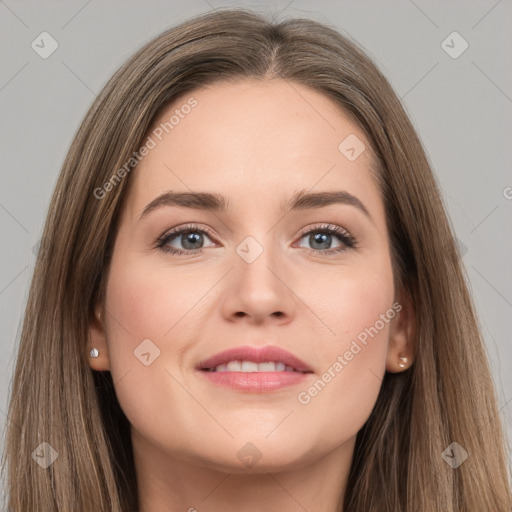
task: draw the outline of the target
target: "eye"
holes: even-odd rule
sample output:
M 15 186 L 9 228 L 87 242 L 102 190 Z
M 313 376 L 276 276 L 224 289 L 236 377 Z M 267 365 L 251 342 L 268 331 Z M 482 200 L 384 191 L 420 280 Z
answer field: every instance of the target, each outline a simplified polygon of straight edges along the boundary
M 301 240 L 305 238 L 310 245 L 309 249 L 320 254 L 329 254 L 338 253 L 350 248 L 355 248 L 357 243 L 354 237 L 342 228 L 338 226 L 327 224 L 318 226 L 309 229 L 301 235 Z M 331 244 L 337 240 L 342 242 L 333 248 Z
M 155 246 L 166 252 L 173 254 L 195 254 L 202 252 L 205 236 L 209 239 L 211 235 L 209 230 L 199 228 L 197 225 L 192 224 L 179 228 L 175 228 L 158 238 Z M 182 248 L 176 246 L 176 244 L 181 245 Z
M 175 228 L 165 233 L 157 239 L 155 246 L 163 251 L 171 254 L 182 255 L 197 254 L 201 253 L 204 248 L 205 237 L 209 239 L 214 236 L 208 229 L 202 228 L 194 224 L 190 224 L 179 228 Z M 349 248 L 355 248 L 357 245 L 355 238 L 342 228 L 335 225 L 325 224 L 310 228 L 301 234 L 300 240 L 305 239 L 311 246 L 306 249 L 322 255 L 327 255 L 335 253 L 339 253 Z M 331 243 L 338 241 L 338 245 L 333 248 Z M 209 246 L 214 246 L 217 244 L 213 243 Z M 181 247 L 176 247 L 176 245 L 181 245 Z M 304 247 L 302 244 L 298 247 Z

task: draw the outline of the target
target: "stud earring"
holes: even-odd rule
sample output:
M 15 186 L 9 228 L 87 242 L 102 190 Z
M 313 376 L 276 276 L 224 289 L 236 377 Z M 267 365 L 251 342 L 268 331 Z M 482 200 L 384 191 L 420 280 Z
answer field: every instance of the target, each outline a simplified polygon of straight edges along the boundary
M 398 366 L 401 368 L 405 368 L 408 358 L 404 356 L 400 356 L 399 358 L 401 362 L 399 362 Z
M 92 348 L 89 354 L 91 358 L 97 358 L 99 356 L 99 352 L 97 348 Z

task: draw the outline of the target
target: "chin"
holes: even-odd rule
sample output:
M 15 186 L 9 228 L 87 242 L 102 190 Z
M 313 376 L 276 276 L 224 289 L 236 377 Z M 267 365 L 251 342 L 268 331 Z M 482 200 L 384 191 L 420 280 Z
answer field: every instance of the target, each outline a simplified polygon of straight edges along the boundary
M 304 440 L 298 436 L 292 438 L 288 432 L 285 437 L 277 435 L 272 440 L 274 433 L 267 439 L 258 434 L 253 436 L 249 434 L 241 435 L 221 443 L 211 443 L 198 453 L 196 453 L 196 458 L 202 459 L 198 463 L 220 471 L 238 474 L 262 474 L 295 470 L 305 466 L 322 456 L 322 448 L 307 445 Z

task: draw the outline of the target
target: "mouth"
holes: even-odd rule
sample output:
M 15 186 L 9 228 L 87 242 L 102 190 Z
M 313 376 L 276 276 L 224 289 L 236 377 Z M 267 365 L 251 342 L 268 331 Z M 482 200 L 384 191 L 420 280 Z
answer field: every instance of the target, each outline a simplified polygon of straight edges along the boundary
M 199 363 L 196 367 L 200 371 L 221 372 L 282 372 L 286 371 L 291 372 L 311 373 L 311 368 L 303 361 L 291 353 L 277 346 L 268 345 L 263 347 L 244 346 L 226 350 L 215 355 Z
M 281 372 L 285 371 L 292 372 L 298 371 L 282 362 L 277 362 L 271 361 L 259 363 L 247 360 L 243 361 L 232 360 L 227 363 L 218 365 L 213 368 L 205 368 L 201 371 L 220 372 L 242 372 L 246 373 L 263 372 Z
M 230 387 L 240 391 L 261 393 L 271 391 L 298 384 L 303 382 L 307 375 L 314 373 L 307 364 L 289 352 L 276 346 L 255 347 L 245 346 L 224 351 L 199 363 L 196 368 L 204 377 L 215 384 Z

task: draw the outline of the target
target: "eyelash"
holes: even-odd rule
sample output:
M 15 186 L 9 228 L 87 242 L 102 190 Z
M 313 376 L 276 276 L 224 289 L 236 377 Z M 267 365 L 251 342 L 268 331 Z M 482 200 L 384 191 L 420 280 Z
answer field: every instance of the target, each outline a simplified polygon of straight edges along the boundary
M 322 224 L 308 229 L 300 233 L 299 240 L 306 235 L 313 233 L 318 233 L 336 235 L 344 245 L 333 249 L 323 250 L 318 250 L 306 248 L 305 249 L 321 255 L 329 255 L 342 252 L 348 249 L 352 249 L 357 248 L 357 240 L 341 227 L 329 224 Z M 177 236 L 189 232 L 196 232 L 205 234 L 212 238 L 215 238 L 209 229 L 200 228 L 195 224 L 189 224 L 178 229 L 174 229 L 165 233 L 156 240 L 155 247 L 169 254 L 182 255 L 198 254 L 203 252 L 203 249 L 188 250 L 184 249 L 179 250 L 166 246 L 167 243 Z

